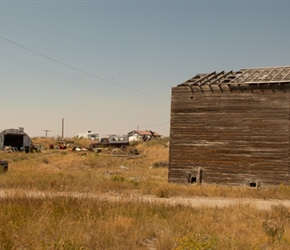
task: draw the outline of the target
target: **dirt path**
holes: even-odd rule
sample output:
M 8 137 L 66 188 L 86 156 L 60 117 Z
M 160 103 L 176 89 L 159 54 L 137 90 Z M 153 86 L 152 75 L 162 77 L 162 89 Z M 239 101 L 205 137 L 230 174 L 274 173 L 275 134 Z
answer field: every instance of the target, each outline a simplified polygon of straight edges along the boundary
M 186 198 L 182 197 L 160 198 L 154 196 L 144 195 L 136 195 L 104 194 L 83 193 L 71 192 L 36 191 L 30 190 L 4 189 L 0 189 L 0 198 L 13 197 L 20 197 L 41 198 L 61 196 L 69 197 L 84 198 L 90 198 L 102 200 L 106 200 L 114 202 L 131 201 L 140 201 L 148 203 L 161 203 L 173 205 L 186 205 L 194 207 L 200 207 L 204 206 L 211 207 L 226 207 L 230 206 L 237 205 L 243 206 L 248 205 L 252 206 L 260 210 L 269 210 L 272 206 L 279 205 L 290 208 L 290 200 L 279 200 L 273 199 L 265 200 L 261 199 L 243 198 L 232 198 L 210 197 L 196 197 Z

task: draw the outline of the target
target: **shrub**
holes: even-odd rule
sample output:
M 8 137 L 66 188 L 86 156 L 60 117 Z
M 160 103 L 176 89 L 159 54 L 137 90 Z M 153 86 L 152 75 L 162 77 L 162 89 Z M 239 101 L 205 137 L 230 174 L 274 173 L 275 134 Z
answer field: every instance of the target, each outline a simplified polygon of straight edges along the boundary
M 217 249 L 217 239 L 215 236 L 204 234 L 196 234 L 192 235 L 188 235 L 179 239 L 177 243 L 179 245 L 174 249 L 177 250 L 213 250 Z

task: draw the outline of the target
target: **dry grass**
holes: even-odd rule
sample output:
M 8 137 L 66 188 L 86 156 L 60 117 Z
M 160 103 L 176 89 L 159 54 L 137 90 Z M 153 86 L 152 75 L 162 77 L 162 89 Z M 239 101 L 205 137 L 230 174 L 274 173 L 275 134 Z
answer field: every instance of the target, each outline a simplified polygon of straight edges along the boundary
M 247 206 L 236 206 L 225 208 L 191 208 L 187 206 L 175 206 L 153 203 L 144 204 L 141 199 L 133 201 L 113 202 L 95 199 L 67 197 L 41 198 L 37 199 L 33 198 L 24 197 L 20 198 L 9 198 L 1 199 L 0 216 L 1 222 L 0 249 L 289 249 L 290 244 L 289 231 L 289 211 L 282 207 L 278 207 L 266 212 L 259 211 Z
M 281 199 L 290 199 L 290 187 L 282 185 L 275 187 L 270 187 L 259 190 L 241 187 L 215 186 L 178 185 L 167 182 L 168 168 L 168 149 L 166 140 L 152 141 L 144 143 L 136 143 L 128 148 L 123 154 L 127 154 L 136 149 L 141 153 L 135 157 L 128 158 L 121 155 L 117 151 L 118 155 L 106 153 L 96 153 L 88 151 L 82 152 L 75 152 L 70 149 L 64 150 L 54 150 L 44 149 L 42 153 L 24 154 L 26 153 L 0 153 L 0 158 L 9 161 L 9 171 L 4 175 L 0 174 L 0 187 L 5 188 L 14 188 L 61 191 L 69 191 L 103 193 L 110 192 L 124 193 L 125 192 L 137 192 L 141 194 L 156 195 L 160 197 L 165 197 L 182 196 L 186 197 L 197 196 L 208 196 L 238 198 L 257 198 L 268 199 L 272 198 Z M 53 143 L 53 139 L 49 138 L 50 142 L 46 142 L 46 138 L 36 138 L 35 141 L 48 148 L 49 143 Z M 89 146 L 89 141 L 83 140 L 79 140 L 70 145 L 80 145 Z
M 153 195 L 159 197 L 190 196 L 240 197 L 290 199 L 290 188 L 283 185 L 260 190 L 238 187 L 181 185 L 167 183 L 167 173 L 168 151 L 166 140 L 137 143 L 126 150 L 126 154 L 132 150 L 137 149 L 140 153 L 139 157 L 133 158 L 122 157 L 104 153 L 82 152 L 74 152 L 70 150 L 50 150 L 46 149 L 41 153 L 26 154 L 22 153 L 0 153 L 0 158 L 9 161 L 9 168 L 8 172 L 0 174 L 0 189 L 33 190 L 56 192 L 60 191 L 96 194 L 118 194 L 124 197 L 128 194 L 135 194 L 135 200 L 125 199 L 119 202 L 86 197 L 64 197 L 56 196 L 32 197 L 28 195 L 11 195 L 0 199 L 0 249 L 161 249 L 280 249 L 290 249 L 290 213 L 287 208 L 280 206 L 274 207 L 268 211 L 261 211 L 247 205 L 238 205 L 222 208 L 214 208 L 206 207 L 194 208 L 187 206 L 156 203 L 148 203 L 142 200 L 142 195 Z M 33 139 L 46 147 L 55 141 L 48 142 L 44 139 Z M 88 146 L 89 141 L 74 141 L 74 145 L 83 145 Z

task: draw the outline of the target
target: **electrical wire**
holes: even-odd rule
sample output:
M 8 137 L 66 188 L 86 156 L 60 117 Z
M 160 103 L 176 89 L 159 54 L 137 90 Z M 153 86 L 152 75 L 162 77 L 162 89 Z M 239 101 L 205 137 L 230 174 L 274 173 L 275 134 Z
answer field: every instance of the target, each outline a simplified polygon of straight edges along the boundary
M 138 100 L 138 101 L 148 103 L 148 102 L 141 100 L 139 99 L 141 98 L 134 98 L 134 96 L 125 96 L 107 91 L 105 90 L 101 90 L 98 88 L 94 86 L 92 86 L 83 82 L 86 82 L 77 78 L 73 79 L 72 77 L 57 71 L 44 67 L 34 64 L 30 62 L 14 56 L 10 55 L 6 53 L 0 52 L 0 56 L 18 63 L 20 63 L 27 66 L 38 70 L 63 79 L 67 81 L 71 82 L 96 90 L 107 93 L 111 95 L 112 95 L 127 99 L 131 99 Z
M 168 122 L 164 122 L 164 123 L 152 125 L 145 125 L 147 126 L 143 125 L 138 125 L 139 128 L 146 128 L 159 127 L 170 123 Z
M 0 39 L 26 50 L 37 55 L 47 59 L 54 62 L 81 73 L 92 77 L 102 81 L 118 87 L 122 88 L 141 94 L 151 97 L 168 100 L 168 98 L 147 93 L 143 92 L 139 90 L 133 89 L 123 85 L 110 81 L 95 75 L 82 70 L 75 67 L 67 64 L 56 59 L 55 59 L 29 48 L 22 45 L 13 41 L 2 36 L 0 36 Z

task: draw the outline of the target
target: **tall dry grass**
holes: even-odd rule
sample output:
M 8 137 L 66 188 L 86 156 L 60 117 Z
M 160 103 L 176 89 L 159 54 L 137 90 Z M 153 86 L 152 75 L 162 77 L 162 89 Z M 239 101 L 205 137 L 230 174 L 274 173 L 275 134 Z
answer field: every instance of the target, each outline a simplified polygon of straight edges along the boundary
M 242 198 L 246 197 L 268 199 L 272 198 L 281 199 L 290 199 L 290 187 L 283 185 L 272 187 L 263 188 L 260 190 L 243 187 L 219 186 L 214 185 L 208 186 L 203 185 L 199 186 L 195 185 L 179 185 L 168 183 L 168 153 L 167 140 L 156 140 L 145 142 L 135 143 L 125 150 L 122 155 L 118 151 L 116 155 L 106 151 L 99 153 L 87 151 L 76 152 L 71 150 L 72 146 L 79 145 L 88 146 L 90 141 L 82 140 L 75 140 L 67 150 L 48 150 L 48 145 L 54 142 L 50 137 L 48 142 L 45 138 L 35 138 L 34 140 L 43 146 L 42 153 L 0 153 L 0 159 L 9 160 L 9 171 L 5 174 L 0 174 L 0 187 L 5 188 L 14 188 L 56 191 L 67 191 L 100 193 L 113 192 L 117 193 L 132 192 L 143 194 L 154 195 L 161 197 L 167 197 L 182 196 L 186 197 L 195 196 L 205 196 L 228 197 Z M 141 153 L 135 157 L 131 153 L 129 159 L 125 156 L 136 149 Z
M 86 198 L 62 197 L 52 197 L 32 198 L 23 196 L 19 198 L 14 197 L 1 199 L 0 214 L 1 223 L 0 228 L 0 249 L 130 249 L 210 249 L 289 249 L 290 245 L 289 230 L 289 211 L 282 207 L 275 207 L 270 211 L 258 211 L 248 206 L 234 206 L 226 208 L 194 208 L 178 205 L 173 206 L 157 203 L 144 203 L 141 198 L 130 201 L 126 200 L 118 202 Z
M 290 210 L 284 207 L 277 206 L 268 211 L 260 211 L 251 206 L 239 204 L 224 208 L 213 208 L 207 207 L 193 208 L 188 206 L 163 204 L 154 202 L 149 203 L 142 199 L 142 195 L 151 195 L 165 198 L 178 196 L 189 197 L 193 196 L 240 197 L 289 199 L 289 187 L 283 185 L 259 190 L 242 187 L 178 185 L 167 182 L 168 166 L 168 149 L 166 140 L 136 143 L 117 156 L 108 152 L 98 153 L 86 151 L 76 152 L 69 150 L 53 150 L 43 149 L 43 153 L 0 153 L 0 158 L 9 161 L 9 171 L 0 175 L 0 191 L 6 192 L 7 196 L 0 198 L 0 249 L 161 249 L 290 249 Z M 125 197 L 129 194 L 134 194 L 134 199 L 117 201 L 87 197 L 59 196 L 32 196 L 27 193 L 21 193 L 21 190 L 31 191 L 68 192 L 91 194 L 114 194 Z M 127 158 L 126 154 L 137 149 L 140 153 L 138 157 Z M 75 141 L 73 145 L 87 145 L 89 141 Z M 20 190 L 18 195 L 9 194 L 9 190 Z M 39 143 L 47 147 L 51 143 L 44 140 Z

